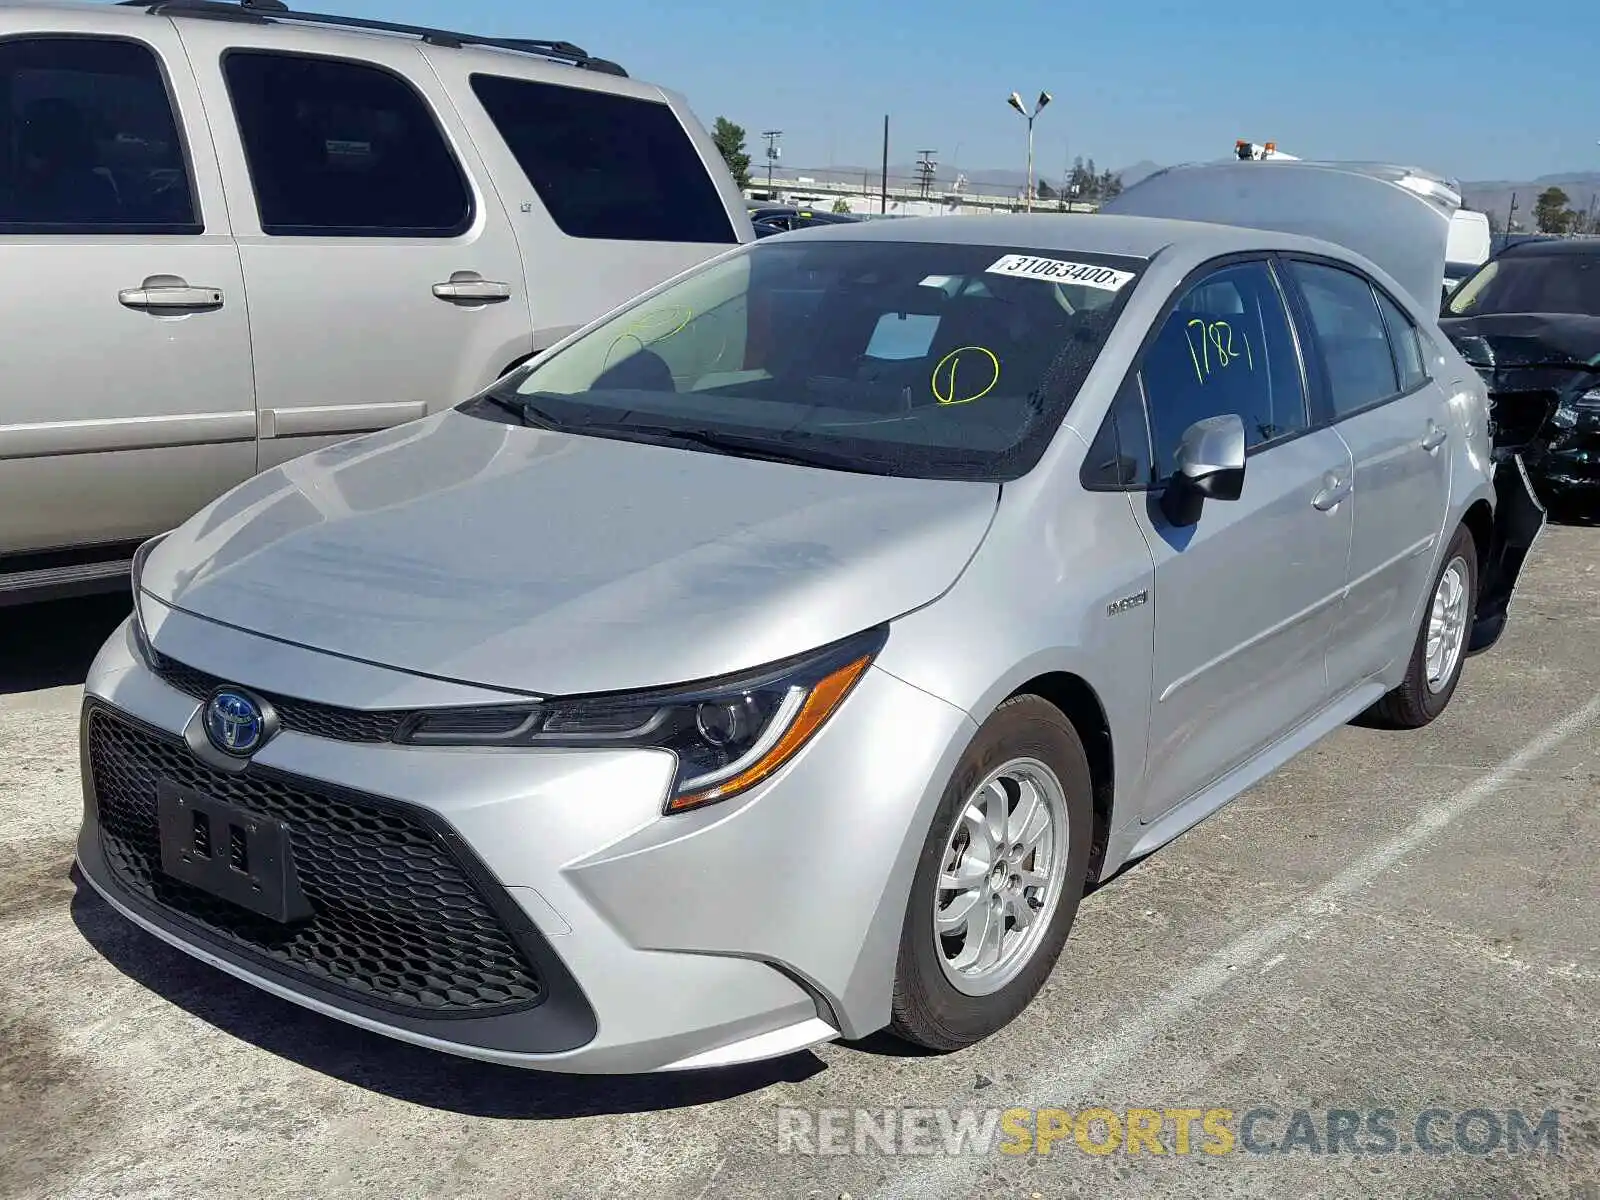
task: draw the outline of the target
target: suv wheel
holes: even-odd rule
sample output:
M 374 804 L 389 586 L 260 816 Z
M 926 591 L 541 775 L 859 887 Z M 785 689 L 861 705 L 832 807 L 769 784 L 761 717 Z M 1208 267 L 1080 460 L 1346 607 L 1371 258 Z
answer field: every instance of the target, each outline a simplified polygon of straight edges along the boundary
M 1092 784 L 1084 748 L 1072 724 L 1052 705 L 1036 696 L 1018 696 L 1003 703 L 979 731 L 960 762 L 942 798 L 920 858 L 904 920 L 893 999 L 891 1031 L 903 1039 L 934 1050 L 950 1051 L 975 1043 L 1011 1022 L 1034 998 L 1059 957 L 1082 896 L 1093 829 Z

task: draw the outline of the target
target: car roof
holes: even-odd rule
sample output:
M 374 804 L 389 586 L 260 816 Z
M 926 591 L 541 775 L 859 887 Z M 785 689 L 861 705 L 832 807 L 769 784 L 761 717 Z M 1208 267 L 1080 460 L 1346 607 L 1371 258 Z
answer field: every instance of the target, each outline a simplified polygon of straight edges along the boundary
M 1350 258 L 1350 251 L 1308 237 L 1220 224 L 1154 217 L 1051 213 L 1041 214 L 958 215 L 919 217 L 893 221 L 862 221 L 830 223 L 795 232 L 794 236 L 875 241 L 915 241 L 950 244 L 1006 246 L 1065 253 L 1091 253 L 1148 259 L 1179 245 L 1202 258 L 1256 248 L 1300 249 Z

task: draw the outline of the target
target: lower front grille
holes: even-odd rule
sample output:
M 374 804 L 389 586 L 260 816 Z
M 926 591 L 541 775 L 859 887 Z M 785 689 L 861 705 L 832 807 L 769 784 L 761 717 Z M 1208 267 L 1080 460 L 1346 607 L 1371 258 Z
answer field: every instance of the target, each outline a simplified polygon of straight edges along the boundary
M 227 946 L 331 991 L 346 993 L 368 1004 L 423 1016 L 485 1017 L 529 1007 L 544 998 L 542 979 L 488 897 L 495 885 L 470 865 L 465 852 L 447 843 L 445 833 L 409 807 L 348 794 L 252 766 L 239 775 L 218 772 L 198 761 L 180 741 L 159 735 L 101 706 L 88 716 L 87 759 L 106 861 L 119 883 Z M 157 779 L 164 779 L 287 824 L 299 883 L 315 914 L 303 922 L 283 926 L 162 873 L 156 801 Z
M 1559 404 L 1559 394 L 1553 390 L 1530 390 L 1526 391 L 1491 391 L 1489 395 L 1490 409 L 1489 420 L 1492 445 L 1497 450 L 1520 450 L 1531 444 L 1540 434 Z

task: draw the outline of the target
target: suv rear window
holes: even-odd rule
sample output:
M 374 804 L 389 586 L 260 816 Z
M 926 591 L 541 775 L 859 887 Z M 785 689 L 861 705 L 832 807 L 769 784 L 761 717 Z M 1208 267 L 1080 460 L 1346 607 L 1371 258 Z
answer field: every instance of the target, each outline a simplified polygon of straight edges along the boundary
M 476 73 L 470 79 L 475 94 L 559 229 L 571 237 L 636 241 L 731 244 L 737 240 L 720 195 L 692 142 L 668 104 L 604 92 Z
M 472 196 L 462 171 L 424 100 L 404 79 L 381 67 L 342 60 L 262 51 L 229 50 L 223 67 L 245 150 L 263 231 L 269 235 L 453 237 L 470 228 L 473 212 Z

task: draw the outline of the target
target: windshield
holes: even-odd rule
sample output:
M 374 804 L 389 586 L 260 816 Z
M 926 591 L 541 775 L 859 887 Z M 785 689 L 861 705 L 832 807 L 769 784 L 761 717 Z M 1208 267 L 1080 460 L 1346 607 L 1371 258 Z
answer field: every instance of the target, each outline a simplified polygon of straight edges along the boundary
M 778 457 L 841 469 L 929 478 L 1000 480 L 1018 478 L 1038 461 L 1104 343 L 1143 264 L 1140 260 L 996 246 L 807 238 L 751 244 L 623 310 L 561 350 L 500 381 L 485 397 L 534 423 L 599 436 L 678 442 L 701 450 Z
M 1452 296 L 1446 308 L 1446 316 L 1463 317 L 1516 313 L 1561 313 L 1600 316 L 1600 254 L 1534 254 L 1506 256 L 1487 263 Z

